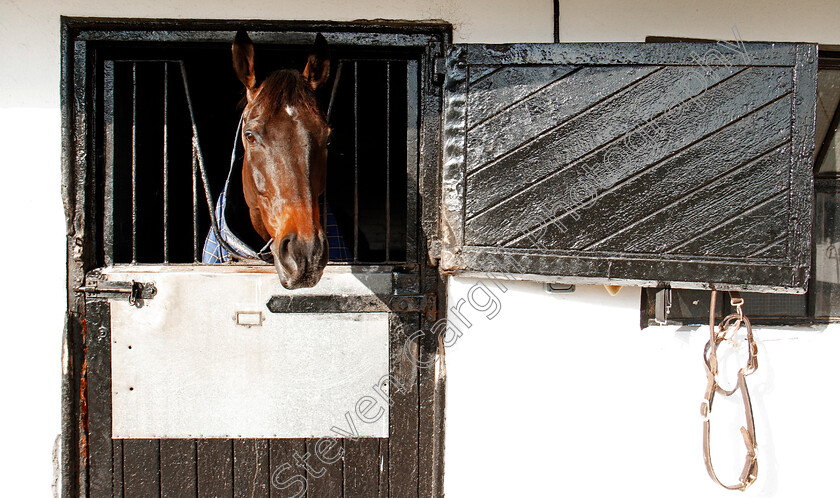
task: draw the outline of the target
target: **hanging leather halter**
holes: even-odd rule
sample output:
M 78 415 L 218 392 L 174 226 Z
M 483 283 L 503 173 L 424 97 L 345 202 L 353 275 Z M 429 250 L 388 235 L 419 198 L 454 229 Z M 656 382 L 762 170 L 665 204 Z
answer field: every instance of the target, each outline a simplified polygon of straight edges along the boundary
M 715 326 L 716 291 L 712 291 L 710 311 L 710 338 L 704 349 L 704 359 L 708 381 L 704 400 L 701 406 L 701 414 L 704 418 L 703 427 L 703 445 L 705 465 L 710 476 L 715 482 L 727 489 L 744 491 L 757 479 L 757 470 L 756 440 L 753 413 L 748 389 L 745 378 L 757 369 L 757 348 L 749 319 L 744 315 L 741 308 L 744 301 L 737 292 L 731 292 L 731 305 L 736 307 L 736 312 L 725 317 L 716 331 Z M 727 397 L 732 395 L 740 390 L 745 410 L 746 427 L 741 427 L 740 431 L 743 437 L 747 452 L 744 465 L 738 484 L 728 485 L 721 482 L 716 475 L 712 464 L 710 448 L 710 417 L 715 394 L 719 393 Z M 730 390 L 723 389 L 717 381 L 718 368 L 717 353 L 718 344 L 725 340 L 731 340 L 743 324 L 747 332 L 748 356 L 747 364 L 737 372 L 737 385 Z

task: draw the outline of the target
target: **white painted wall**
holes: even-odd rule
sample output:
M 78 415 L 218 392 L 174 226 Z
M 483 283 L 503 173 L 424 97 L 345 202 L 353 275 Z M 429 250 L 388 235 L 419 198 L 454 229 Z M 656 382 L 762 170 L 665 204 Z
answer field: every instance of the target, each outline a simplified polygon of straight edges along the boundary
M 473 324 L 447 353 L 448 383 L 446 492 L 450 496 L 621 496 L 638 491 L 650 496 L 722 496 L 706 477 L 701 458 L 699 405 L 704 386 L 701 352 L 705 331 L 638 330 L 638 289 L 627 289 L 611 299 L 601 287 L 581 288 L 569 297 L 548 296 L 534 283 L 509 284 L 506 294 L 487 282 L 498 293 L 502 309 L 491 322 L 472 309 Z M 60 197 L 59 16 L 183 18 L 352 19 L 443 19 L 454 24 L 456 42 L 544 42 L 552 40 L 552 1 L 503 2 L 468 0 L 310 0 L 303 2 L 250 0 L 245 8 L 225 0 L 138 0 L 127 4 L 102 0 L 0 0 L 0 137 L 4 174 L 0 187 L 1 260 L 6 262 L 1 303 L 6 329 L 4 337 L 2 426 L 5 433 L 0 464 L 4 496 L 46 496 L 51 495 L 53 442 L 60 429 L 60 344 L 64 307 L 64 222 Z M 757 332 L 761 354 L 759 371 L 749 379 L 756 410 L 761 475 L 750 496 L 829 496 L 837 492 L 831 477 L 839 465 L 836 386 L 840 372 L 833 359 L 840 342 L 837 329 Z M 650 34 L 729 39 L 734 23 L 745 40 L 811 41 L 840 44 L 840 8 L 830 1 L 690 2 L 686 0 L 641 2 L 561 0 L 561 41 L 640 41 Z M 451 306 L 476 282 L 467 278 L 451 282 Z M 725 467 L 721 456 L 722 473 L 740 469 L 740 461 Z
M 466 295 L 478 280 L 457 278 L 450 283 L 450 305 L 467 300 L 461 311 L 473 327 L 467 327 L 450 317 L 463 334 L 447 351 L 446 491 L 448 496 L 578 496 L 721 497 L 734 494 L 712 483 L 703 465 L 700 405 L 706 385 L 702 353 L 709 329 L 667 327 L 638 330 L 640 289 L 624 288 L 613 298 L 600 286 L 579 286 L 574 294 L 550 295 L 538 283 L 502 281 L 508 292 L 484 279 L 484 288 L 473 293 L 474 308 Z M 760 477 L 745 496 L 838 496 L 834 473 L 840 461 L 835 448 L 840 439 L 837 415 L 839 328 L 757 329 L 759 369 L 747 378 L 755 413 Z M 712 443 L 718 477 L 735 484 L 744 462 L 744 445 L 737 431 L 745 420 L 738 396 L 731 401 L 718 396 L 713 407 Z M 485 312 L 489 298 L 496 303 Z M 488 320 L 494 308 L 499 313 Z M 733 369 L 725 378 L 734 379 Z
M 540 284 L 504 282 L 506 293 L 486 279 L 482 281 L 499 305 L 496 315 L 488 321 L 487 295 L 474 290 L 475 308 L 469 301 L 460 309 L 473 326 L 469 328 L 449 316 L 464 334 L 447 351 L 447 405 L 445 489 L 448 496 L 575 496 L 719 497 L 738 495 L 715 485 L 706 473 L 702 453 L 702 423 L 699 410 L 706 384 L 702 353 L 708 334 L 707 328 L 678 329 L 674 327 L 639 329 L 640 289 L 624 288 L 613 298 L 600 286 L 579 287 L 573 295 L 548 295 Z M 759 370 L 748 378 L 755 414 L 760 476 L 745 497 L 839 496 L 835 473 L 840 464 L 837 385 L 840 380 L 840 368 L 835 358 L 840 349 L 840 325 L 830 327 L 758 329 Z M 835 2 L 706 2 L 672 1 L 640 2 L 561 0 L 560 41 L 641 41 L 650 34 L 731 40 L 735 24 L 744 40 L 840 42 L 840 6 Z M 718 477 L 729 483 L 735 483 L 743 465 L 744 445 L 737 431 L 745 420 L 740 404 L 718 397 L 713 410 L 712 443 Z M 450 281 L 449 306 L 467 298 L 477 279 L 455 278 Z M 533 32 L 525 26 L 508 30 L 512 42 Z

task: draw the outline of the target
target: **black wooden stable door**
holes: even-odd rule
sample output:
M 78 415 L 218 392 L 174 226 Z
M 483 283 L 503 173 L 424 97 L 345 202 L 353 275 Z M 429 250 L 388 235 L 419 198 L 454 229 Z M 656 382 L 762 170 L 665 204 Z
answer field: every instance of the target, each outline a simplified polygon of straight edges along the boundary
M 111 21 L 63 19 L 66 201 L 68 213 L 68 258 L 70 293 L 67 336 L 68 368 L 65 377 L 64 448 L 65 496 L 210 496 L 409 497 L 442 495 L 443 370 L 434 367 L 439 347 L 433 334 L 418 334 L 444 315 L 435 304 L 445 297 L 438 271 L 430 265 L 426 232 L 436 203 L 419 203 L 420 192 L 436 190 L 441 86 L 433 84 L 434 60 L 449 41 L 451 27 L 441 24 L 348 24 L 248 22 Z M 211 196 L 217 196 L 226 177 L 241 88 L 230 68 L 230 43 L 237 29 L 248 28 L 265 71 L 273 66 L 299 67 L 317 32 L 324 33 L 332 47 L 334 73 L 343 73 L 335 92 L 328 197 L 354 261 L 329 265 L 318 287 L 293 293 L 281 288 L 270 265 L 200 265 L 200 249 L 209 226 L 204 189 L 191 141 L 197 137 L 206 158 Z M 188 109 L 185 89 L 192 94 L 193 108 Z
M 448 53 L 444 97 L 444 141 L 441 268 L 446 271 L 520 273 L 567 282 L 804 292 L 808 278 L 813 189 L 811 172 L 816 98 L 817 48 L 810 44 L 718 43 L 619 43 L 504 45 L 455 45 Z
M 88 274 L 88 294 L 86 314 L 87 338 L 86 372 L 89 437 L 87 441 L 91 496 L 296 496 L 327 497 L 425 496 L 438 494 L 433 472 L 420 470 L 436 468 L 443 389 L 439 368 L 420 368 L 419 363 L 435 360 L 436 342 L 411 335 L 431 325 L 430 300 L 435 291 L 422 283 L 417 267 L 329 268 L 313 292 L 284 291 L 270 267 L 167 268 L 120 265 Z M 135 303 L 105 290 L 127 281 L 144 286 Z

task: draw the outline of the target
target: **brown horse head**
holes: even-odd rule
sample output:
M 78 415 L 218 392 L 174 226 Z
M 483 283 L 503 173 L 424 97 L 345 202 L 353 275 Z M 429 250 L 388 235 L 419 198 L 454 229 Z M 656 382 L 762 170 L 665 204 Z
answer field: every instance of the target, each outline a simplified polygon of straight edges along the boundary
M 246 103 L 242 116 L 241 137 L 245 150 L 242 175 L 244 193 L 254 228 L 266 241 L 273 239 L 270 245 L 276 270 L 283 286 L 289 289 L 314 286 L 320 279 L 328 258 L 327 238 L 319 220 L 318 197 L 325 191 L 327 146 L 330 129 L 316 101 L 315 90 L 325 82 L 329 75 L 329 54 L 326 40 L 319 33 L 303 72 L 285 69 L 273 72 L 261 82 L 257 82 L 254 71 L 254 47 L 245 31 L 239 31 L 232 46 L 234 70 L 246 89 Z

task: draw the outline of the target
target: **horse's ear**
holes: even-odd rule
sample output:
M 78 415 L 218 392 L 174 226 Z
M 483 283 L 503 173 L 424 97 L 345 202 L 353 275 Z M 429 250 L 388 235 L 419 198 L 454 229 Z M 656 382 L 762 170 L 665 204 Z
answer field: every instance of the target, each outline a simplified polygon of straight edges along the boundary
M 248 91 L 249 97 L 252 90 L 254 90 L 256 81 L 254 69 L 254 49 L 253 44 L 249 36 L 244 30 L 239 30 L 232 45 L 232 52 L 233 66 L 238 77 Z
M 314 91 L 328 79 L 330 71 L 329 48 L 326 40 L 321 33 L 318 33 L 314 44 L 312 48 L 305 68 L 302 73 L 303 78 L 307 81 Z

